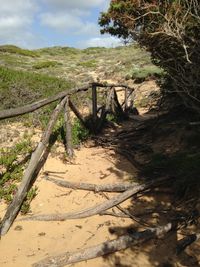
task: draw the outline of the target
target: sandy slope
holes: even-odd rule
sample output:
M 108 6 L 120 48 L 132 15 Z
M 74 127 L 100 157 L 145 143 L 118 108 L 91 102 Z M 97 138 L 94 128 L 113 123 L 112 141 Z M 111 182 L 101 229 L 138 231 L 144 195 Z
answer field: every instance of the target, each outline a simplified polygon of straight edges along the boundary
M 11 267 L 28 266 L 48 255 L 52 255 L 67 251 L 73 251 L 77 249 L 94 245 L 114 237 L 109 234 L 108 229 L 111 226 L 125 226 L 131 223 L 131 219 L 121 219 L 108 216 L 95 216 L 87 219 L 75 220 L 71 220 L 63 222 L 15 222 L 8 234 L 1 239 L 0 244 L 0 266 Z M 95 147 L 89 148 L 83 147 L 78 151 L 76 151 L 76 157 L 75 164 L 70 164 L 64 163 L 58 158 L 49 157 L 36 183 L 39 189 L 38 195 L 32 203 L 31 208 L 33 214 L 52 213 L 59 213 L 79 210 L 105 201 L 105 196 L 91 192 L 66 189 L 61 188 L 42 178 L 43 171 L 52 171 L 63 172 L 66 174 L 58 174 L 64 179 L 72 181 L 81 181 L 99 184 L 125 181 L 130 178 L 130 172 L 134 175 L 135 171 L 133 167 L 124 159 L 114 154 L 114 152 L 109 152 L 101 148 Z M 103 258 L 77 264 L 74 266 L 107 266 L 106 261 Z M 0 208 L 1 216 L 4 212 L 6 208 L 2 204 Z

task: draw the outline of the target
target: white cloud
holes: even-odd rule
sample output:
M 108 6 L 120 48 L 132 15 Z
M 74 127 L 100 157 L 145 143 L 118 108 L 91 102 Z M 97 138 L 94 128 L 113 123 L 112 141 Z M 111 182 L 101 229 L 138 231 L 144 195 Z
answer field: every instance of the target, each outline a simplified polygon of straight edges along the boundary
M 0 43 L 3 44 L 7 43 L 21 45 L 22 47 L 25 43 L 28 44 L 29 42 L 28 40 L 32 39 L 33 37 L 30 38 L 31 34 L 31 26 L 33 22 L 35 13 L 36 13 L 38 7 L 37 6 L 36 2 L 31 0 L 19 0 L 15 1 L 11 0 L 0 0 L 0 7 L 1 5 L 0 12 Z M 26 40 L 25 38 L 27 38 L 27 42 Z
M 49 35 L 56 36 L 54 40 L 52 36 L 52 38 L 55 43 L 59 44 L 59 40 L 63 43 L 67 36 L 69 43 L 72 43 L 71 39 L 87 39 L 87 42 L 82 41 L 79 42 L 83 47 L 100 45 L 105 46 L 114 46 L 116 42 L 114 39 L 106 37 L 100 37 L 99 31 L 99 27 L 94 16 L 98 9 L 100 11 L 105 9 L 111 0 L 14 0 L 0 0 L 0 44 L 13 44 L 24 47 L 30 48 L 34 48 L 48 45 L 53 41 L 49 39 Z M 60 39 L 56 39 L 58 35 Z
M 112 37 L 94 37 L 96 38 L 91 38 L 85 41 L 82 41 L 78 43 L 78 45 L 80 48 L 93 47 L 116 47 L 122 45 L 122 43 L 118 38 Z
M 11 0 L 0 0 L 0 4 L 1 8 L 0 9 L 0 13 L 1 15 L 6 13 L 7 14 L 19 14 L 17 15 L 24 14 L 31 13 L 37 9 L 37 6 L 35 1 L 29 0 L 19 0 L 15 1 Z
M 97 7 L 104 5 L 105 5 L 106 2 L 108 2 L 108 0 L 69 0 L 71 1 L 63 0 L 43 0 L 43 1 L 49 9 L 50 8 L 62 10 L 65 9 L 65 10 L 72 9 L 80 9 L 78 10 L 90 8 Z
M 41 23 L 42 25 L 50 27 L 56 30 L 62 31 L 66 31 L 72 29 L 81 27 L 82 23 L 80 18 L 72 15 L 70 14 L 62 14 L 56 13 L 58 14 L 48 13 L 43 13 L 45 14 L 41 14 L 40 19 L 41 17 Z
M 69 13 L 45 13 L 40 15 L 41 23 L 44 27 L 45 26 L 49 27 L 57 31 L 59 31 L 63 33 L 70 33 L 74 35 L 80 35 L 95 36 L 99 34 L 99 28 L 97 24 L 93 22 L 83 20 L 82 17 L 73 15 Z

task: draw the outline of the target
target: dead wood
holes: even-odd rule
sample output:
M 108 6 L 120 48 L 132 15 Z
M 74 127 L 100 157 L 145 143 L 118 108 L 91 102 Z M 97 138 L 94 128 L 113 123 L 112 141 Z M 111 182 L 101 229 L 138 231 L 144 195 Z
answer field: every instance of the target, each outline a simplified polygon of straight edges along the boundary
M 0 226 L 0 235 L 2 235 L 6 234 L 13 222 L 18 213 L 23 202 L 26 197 L 28 191 L 32 182 L 33 175 L 37 168 L 41 158 L 49 142 L 50 136 L 52 132 L 54 126 L 59 114 L 63 107 L 66 101 L 65 97 L 57 106 L 52 114 L 52 115 L 46 130 L 43 135 L 36 149 L 33 153 L 30 160 L 29 164 L 26 170 L 22 179 L 22 181 L 18 188 L 17 192 L 8 208 Z
M 92 84 L 98 87 L 102 87 L 106 88 L 110 87 L 121 88 L 119 87 L 126 88 L 127 88 L 133 91 L 135 90 L 135 89 L 126 85 L 122 84 L 117 84 L 119 85 L 115 84 L 108 84 L 104 83 L 106 84 L 101 83 L 97 83 L 96 82 L 92 83 Z
M 102 128 L 103 124 L 105 121 L 107 115 L 111 110 L 112 94 L 113 94 L 112 91 L 112 87 L 111 90 L 108 92 L 107 93 L 106 104 L 102 109 L 101 117 L 100 118 L 98 127 L 98 131 L 100 131 Z
M 67 155 L 70 157 L 68 158 L 73 158 L 74 153 L 73 149 L 72 140 L 72 131 L 71 122 L 69 106 L 69 98 L 68 96 L 64 107 L 64 117 L 66 132 L 65 138 L 66 144 L 66 149 Z
M 115 212 L 105 211 L 100 213 L 99 214 L 99 215 L 104 216 L 106 216 L 104 215 L 116 217 L 123 218 L 130 218 L 128 214 L 127 216 L 124 212 Z
M 117 87 L 128 88 L 131 90 L 135 90 L 125 85 L 113 85 L 97 83 L 92 83 L 90 84 L 89 84 L 80 88 L 70 89 L 72 90 L 66 90 L 61 92 L 54 96 L 44 99 L 38 101 L 31 104 L 26 105 L 22 107 L 14 108 L 0 111 L 0 120 L 8 118 L 10 118 L 25 114 L 32 112 L 51 103 L 63 98 L 64 97 L 68 95 L 69 96 L 75 94 L 79 92 L 87 91 L 91 86 L 95 86 L 107 88 L 108 87 Z
M 94 127 L 96 126 L 97 116 L 97 88 L 95 84 L 93 84 L 92 87 L 92 112 Z
M 95 258 L 119 251 L 135 245 L 141 244 L 151 239 L 156 238 L 163 236 L 173 229 L 171 222 L 163 226 L 155 228 L 150 228 L 144 231 L 138 232 L 133 233 L 128 235 L 124 235 L 114 240 L 105 242 L 95 246 L 80 250 L 76 252 L 71 252 L 73 253 L 66 252 L 53 257 L 48 257 L 32 265 L 34 267 L 61 267 L 66 265 L 83 261 Z
M 189 246 L 200 239 L 200 234 L 193 234 L 191 235 L 190 235 L 178 241 L 178 243 L 176 249 L 176 253 L 179 254 L 183 251 Z
M 89 89 L 90 85 L 88 85 L 81 88 L 76 89 L 68 90 L 63 91 L 54 96 L 41 100 L 38 101 L 31 104 L 26 105 L 22 107 L 5 110 L 0 111 L 0 120 L 3 119 L 10 118 L 25 114 L 32 112 L 60 99 L 68 95 L 72 95 L 78 92 L 85 91 L 86 91 Z
M 56 179 L 48 176 L 45 176 L 45 180 L 46 179 L 54 183 L 59 186 L 67 188 L 82 190 L 92 191 L 97 192 L 123 192 L 139 184 L 135 183 L 128 183 L 112 184 L 98 185 L 94 184 L 84 183 L 78 182 L 80 183 L 75 182 L 71 182 L 69 181 Z
M 100 213 L 113 207 L 123 202 L 128 199 L 134 195 L 135 195 L 146 190 L 163 183 L 169 180 L 169 178 L 162 178 L 155 181 L 149 182 L 148 183 L 135 186 L 120 194 L 102 203 L 78 212 L 74 212 L 62 214 L 48 214 L 31 216 L 24 219 L 22 220 L 30 221 L 28 220 L 41 221 L 63 221 L 69 219 L 77 219 L 84 218 L 99 214 Z
M 69 102 L 69 106 L 76 116 L 80 121 L 85 128 L 89 127 L 88 126 L 83 117 L 79 111 L 70 99 Z

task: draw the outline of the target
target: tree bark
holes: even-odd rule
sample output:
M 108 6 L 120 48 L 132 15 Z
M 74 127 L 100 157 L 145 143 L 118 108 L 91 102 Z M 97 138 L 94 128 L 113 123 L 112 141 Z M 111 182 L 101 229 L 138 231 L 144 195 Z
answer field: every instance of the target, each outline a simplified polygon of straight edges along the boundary
M 49 139 L 58 116 L 66 101 L 65 97 L 57 106 L 52 114 L 52 115 L 46 130 L 43 135 L 36 149 L 33 153 L 30 160 L 29 164 L 25 172 L 20 185 L 17 192 L 8 208 L 4 217 L 1 223 L 0 230 L 0 235 L 3 235 L 7 233 L 19 211 L 22 204 L 26 196 L 31 184 L 33 175 L 36 170 L 42 156 L 43 152 L 44 152 L 49 141 Z
M 171 222 L 163 226 L 155 228 L 150 228 L 144 231 L 138 232 L 128 235 L 121 236 L 117 239 L 110 241 L 105 242 L 95 246 L 80 250 L 76 252 L 71 252 L 73 253 L 66 252 L 53 257 L 48 257 L 32 265 L 34 267 L 62 267 L 69 264 L 76 263 L 106 255 L 118 251 L 123 250 L 129 247 L 143 243 L 149 241 L 150 239 L 157 238 L 164 235 L 173 229 Z

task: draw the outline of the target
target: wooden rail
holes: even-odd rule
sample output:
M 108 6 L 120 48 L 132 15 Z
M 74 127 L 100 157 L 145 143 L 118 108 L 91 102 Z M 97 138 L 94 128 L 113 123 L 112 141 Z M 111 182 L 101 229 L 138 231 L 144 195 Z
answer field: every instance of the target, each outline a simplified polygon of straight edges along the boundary
M 96 83 L 92 83 L 80 88 L 76 88 L 69 91 L 63 91 L 56 95 L 33 103 L 22 107 L 5 110 L 0 111 L 0 120 L 14 117 L 29 113 L 39 109 L 49 104 L 59 100 L 60 101 L 55 109 L 52 113 L 50 120 L 44 133 L 36 149 L 32 154 L 31 159 L 24 173 L 21 184 L 19 185 L 18 190 L 8 208 L 0 226 L 0 235 L 3 235 L 7 233 L 19 211 L 22 204 L 26 197 L 28 191 L 33 184 L 36 173 L 41 161 L 41 159 L 47 150 L 49 140 L 56 122 L 61 111 L 64 110 L 64 117 L 66 132 L 66 150 L 69 157 L 73 157 L 72 136 L 71 129 L 70 108 L 84 126 L 94 133 L 99 132 L 102 127 L 108 113 L 113 113 L 122 116 L 125 114 L 128 106 L 128 99 L 134 89 L 124 85 L 120 85 Z M 72 96 L 81 92 L 87 91 L 92 88 L 92 115 L 91 113 L 92 120 L 88 123 L 71 99 Z M 106 89 L 107 97 L 106 102 L 101 108 L 101 113 L 99 117 L 98 113 L 97 103 L 98 101 L 98 94 L 97 90 L 102 88 Z M 125 105 L 125 109 L 123 109 L 123 105 L 120 105 L 115 88 L 122 88 L 125 92 L 125 98 L 123 104 Z M 129 97 L 127 92 L 127 91 L 129 91 Z

